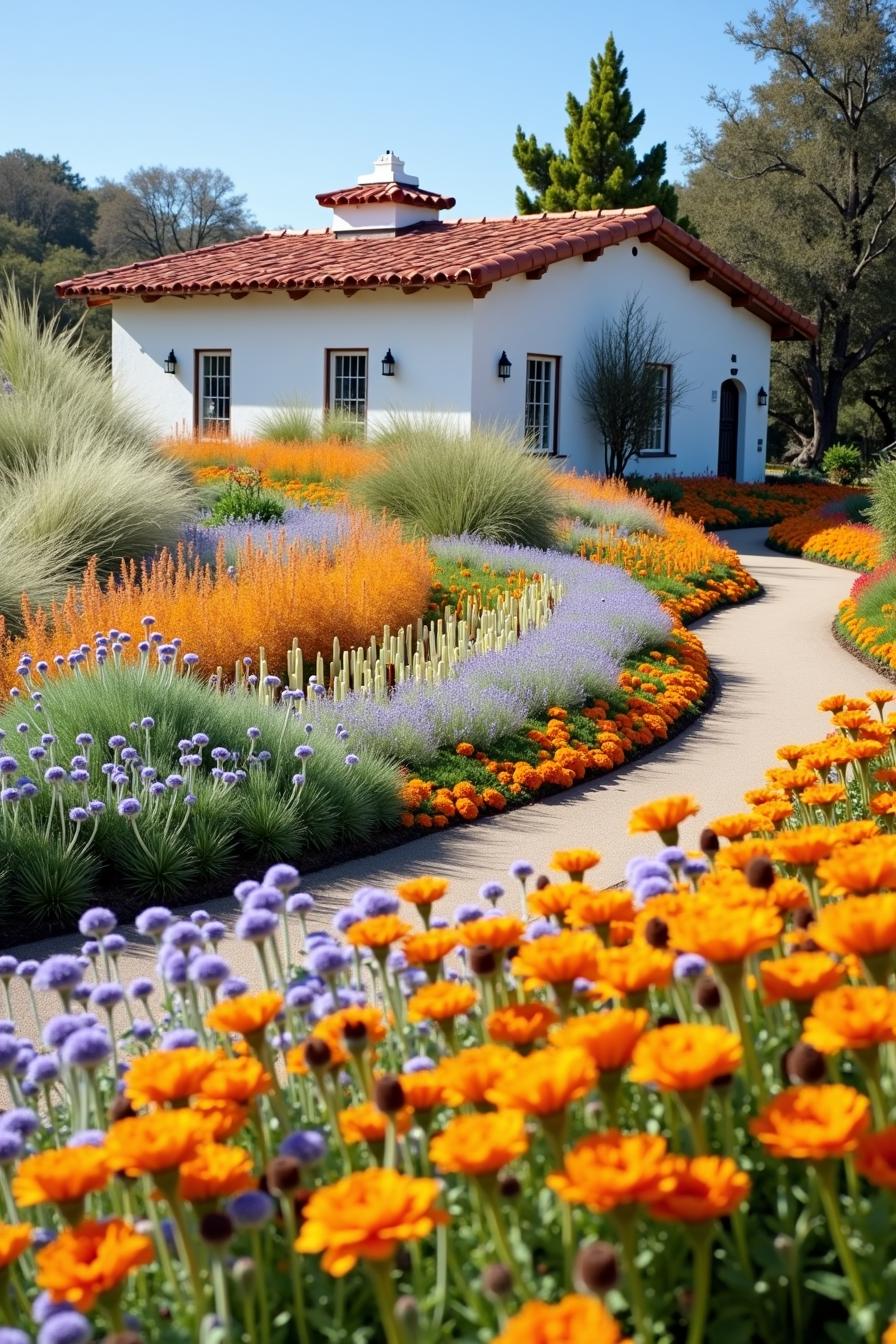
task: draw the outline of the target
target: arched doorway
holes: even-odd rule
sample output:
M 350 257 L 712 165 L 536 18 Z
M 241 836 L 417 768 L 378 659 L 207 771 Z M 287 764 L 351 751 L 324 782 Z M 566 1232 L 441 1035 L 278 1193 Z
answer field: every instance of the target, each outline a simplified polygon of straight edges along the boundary
M 733 379 L 727 379 L 722 383 L 720 393 L 718 456 L 717 475 L 721 478 L 736 479 L 737 474 L 740 409 L 740 385 Z

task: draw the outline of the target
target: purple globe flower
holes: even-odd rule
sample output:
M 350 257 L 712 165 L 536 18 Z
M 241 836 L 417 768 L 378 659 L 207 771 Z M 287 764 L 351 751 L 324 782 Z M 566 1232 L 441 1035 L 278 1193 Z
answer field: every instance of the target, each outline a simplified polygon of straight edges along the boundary
M 541 937 L 557 935 L 560 931 L 557 925 L 548 918 L 542 916 L 531 921 L 528 926 L 524 935 L 524 940 L 529 941 L 535 940 Z
M 80 958 L 88 958 L 88 963 L 99 956 L 101 951 L 99 942 L 95 940 L 91 939 L 83 943 L 81 949 Z
M 154 1030 L 152 1024 L 144 1019 L 135 1019 L 131 1027 L 131 1031 L 135 1040 L 142 1042 L 148 1041 L 153 1036 Z
M 288 896 L 286 902 L 286 909 L 288 913 L 292 914 L 296 913 L 300 914 L 312 908 L 315 903 L 314 898 L 310 893 L 304 892 L 297 892 Z
M 404 1065 L 404 1072 L 409 1073 L 427 1072 L 435 1068 L 435 1063 L 430 1057 L 423 1055 L 417 1055 L 409 1058 Z
M 4 1131 L 0 1129 L 0 1165 L 9 1165 L 17 1161 L 23 1150 L 24 1144 L 20 1136 L 13 1130 Z
M 682 871 L 685 876 L 692 879 L 700 876 L 706 873 L 710 870 L 710 865 L 709 861 L 703 858 L 692 857 L 685 860 L 682 866 Z
M 455 924 L 462 924 L 483 918 L 487 912 L 480 907 L 472 904 L 465 903 L 458 906 L 455 912 Z
M 170 1030 L 162 1036 L 160 1045 L 163 1050 L 170 1051 L 196 1047 L 199 1042 L 198 1032 L 189 1028 L 181 1027 Z
M 175 948 L 168 947 L 161 951 L 158 960 L 158 967 L 163 979 L 170 985 L 181 986 L 187 984 L 188 963 L 187 956 L 181 951 Z
M 228 999 L 238 997 L 248 992 L 249 986 L 247 981 L 240 977 L 231 976 L 226 981 L 222 983 L 217 992 L 217 999 Z
M 706 959 L 695 953 L 684 953 L 676 957 L 674 964 L 674 976 L 678 979 L 691 979 L 695 978 L 704 972 L 707 966 Z
M 334 942 L 320 943 L 309 950 L 308 955 L 308 966 L 313 974 L 324 977 L 337 976 L 352 964 L 352 953 Z
M 120 934 L 112 933 L 105 935 L 102 939 L 102 948 L 114 958 L 126 949 L 126 939 Z
M 111 1043 L 108 1033 L 100 1026 L 80 1028 L 67 1037 L 61 1048 L 62 1061 L 68 1066 L 92 1069 L 99 1067 L 108 1059 L 111 1052 Z
M 40 1327 L 36 1344 L 85 1344 L 93 1337 L 93 1328 L 88 1319 L 73 1308 L 69 1307 L 48 1317 Z
M 89 999 L 91 1006 L 110 1013 L 116 1006 L 122 1002 L 125 996 L 124 988 L 117 982 L 104 982 L 93 987 L 90 992 Z
M 258 1190 L 250 1190 L 234 1197 L 228 1202 L 227 1209 L 237 1227 L 256 1230 L 264 1226 L 273 1215 L 275 1208 L 274 1200 L 267 1194 Z
M 33 978 L 34 988 L 43 991 L 55 991 L 63 994 L 71 992 L 83 979 L 83 971 L 76 957 L 64 954 L 54 954 L 44 960 Z
M 39 1087 L 48 1086 L 57 1080 L 59 1076 L 59 1064 L 58 1057 L 54 1054 L 38 1055 L 30 1062 L 26 1075 L 27 1080 Z
M 262 884 L 252 879 L 247 879 L 240 882 L 234 887 L 233 892 L 234 896 L 238 903 L 242 905 L 248 896 Z
M 171 947 L 183 950 L 201 945 L 203 941 L 203 934 L 201 929 L 190 921 L 186 920 L 177 920 L 168 925 L 162 932 L 161 940 L 164 947 Z
M 24 1140 L 34 1134 L 40 1126 L 40 1122 L 36 1113 L 28 1107 L 15 1107 L 0 1116 L 0 1131 L 11 1131 Z
M 202 928 L 209 921 L 210 917 L 207 911 L 201 909 L 191 912 L 190 918 L 191 922 Z
M 7 980 L 18 971 L 18 961 L 16 957 L 9 955 L 0 955 L 0 979 Z
M 67 1142 L 66 1146 L 71 1148 L 90 1147 L 102 1148 L 107 1138 L 105 1131 L 98 1129 L 85 1129 L 73 1133 Z
M 133 797 L 129 797 L 121 800 L 117 805 L 117 812 L 125 819 L 135 818 L 142 811 L 142 807 L 138 799 Z
M 215 988 L 226 980 L 230 974 L 230 969 L 228 963 L 218 955 L 211 953 L 201 953 L 189 966 L 189 978 L 193 981 L 209 988 Z
M 172 914 L 166 907 L 154 906 L 147 908 L 138 914 L 135 921 L 138 931 L 143 935 L 158 938 L 172 921 Z
M 45 1045 L 51 1049 L 58 1049 L 73 1032 L 86 1025 L 96 1025 L 97 1019 L 91 1014 L 77 1014 L 63 1013 L 54 1016 L 48 1021 L 43 1030 L 42 1037 Z
M 89 813 L 84 807 L 76 806 L 69 809 L 68 817 L 75 825 L 81 825 L 89 820 Z
M 363 917 L 361 912 L 351 907 L 347 907 L 337 913 L 333 920 L 333 927 L 340 933 L 344 933 L 353 925 L 361 921 Z
M 226 927 L 221 921 L 211 919 L 203 926 L 203 932 L 206 942 L 210 943 L 214 946 L 226 936 L 227 931 Z
M 84 912 L 79 920 L 79 930 L 83 936 L 96 938 L 111 932 L 116 928 L 117 920 L 112 911 L 103 907 L 94 907 Z
M 300 879 L 299 871 L 291 865 L 279 863 L 270 867 L 263 876 L 262 883 L 263 887 L 274 887 L 280 889 L 284 895 L 291 891 L 298 883 Z
M 155 985 L 152 979 L 148 977 L 135 977 L 128 987 L 128 992 L 133 999 L 142 1000 L 147 998 L 153 994 L 155 990 Z
M 259 909 L 279 913 L 285 906 L 285 897 L 277 887 L 262 886 L 255 887 L 246 897 L 243 904 L 244 911 Z
M 271 937 L 278 927 L 279 923 L 277 915 L 267 909 L 250 909 L 241 915 L 236 924 L 235 931 L 237 937 L 255 943 L 260 943 Z
M 323 1133 L 317 1129 L 297 1130 L 286 1137 L 280 1144 L 279 1151 L 281 1155 L 292 1158 L 302 1166 L 312 1167 L 322 1161 L 326 1157 L 327 1145 Z
M 30 1344 L 29 1336 L 22 1330 L 16 1327 L 2 1326 L 0 1329 L 0 1344 Z
M 522 882 L 533 876 L 535 871 L 534 866 L 528 860 L 516 860 L 510 866 L 509 871 L 509 875 Z
M 396 913 L 399 909 L 400 903 L 397 896 L 382 889 L 371 887 L 362 887 L 355 892 L 352 898 L 352 905 L 360 914 L 362 918 L 367 918 Z
M 479 898 L 488 901 L 494 907 L 505 893 L 504 887 L 498 882 L 492 881 L 484 884 L 479 888 Z
M 635 882 L 633 888 L 635 909 L 640 909 L 652 899 L 659 895 L 668 893 L 672 888 L 672 883 L 668 879 L 657 876 L 647 876 Z
M 314 995 L 313 989 L 309 985 L 299 984 L 291 987 L 286 992 L 285 999 L 287 1007 L 300 1011 L 304 1011 L 308 1009 L 313 1001 Z
M 660 850 L 657 856 L 657 860 L 672 867 L 678 867 L 683 863 L 686 857 L 685 851 L 677 846 L 667 846 Z

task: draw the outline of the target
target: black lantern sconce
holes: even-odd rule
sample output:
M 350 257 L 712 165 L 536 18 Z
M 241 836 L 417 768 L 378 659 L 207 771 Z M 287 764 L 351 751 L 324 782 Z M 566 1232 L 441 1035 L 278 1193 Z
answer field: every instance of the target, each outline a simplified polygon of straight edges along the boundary
M 163 364 L 165 373 L 173 375 L 176 373 L 177 361 L 175 353 L 173 349 L 171 349 Z
M 760 407 L 766 407 L 768 400 L 768 395 L 763 385 L 761 386 L 757 395 L 757 405 Z
M 498 362 L 497 369 L 498 376 L 502 381 L 506 381 L 510 377 L 512 365 L 507 355 L 506 350 L 502 350 L 502 352 Z
M 389 347 L 381 362 L 382 370 L 383 377 L 395 377 L 396 361 Z

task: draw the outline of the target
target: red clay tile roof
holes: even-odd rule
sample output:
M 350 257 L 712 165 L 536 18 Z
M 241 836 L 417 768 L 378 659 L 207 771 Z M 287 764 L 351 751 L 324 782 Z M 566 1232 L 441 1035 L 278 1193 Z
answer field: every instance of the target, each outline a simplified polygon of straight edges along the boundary
M 319 194 L 315 197 L 321 206 L 330 207 L 384 203 L 424 206 L 437 210 L 450 209 L 457 203 L 453 197 L 423 189 L 404 183 L 391 181 L 375 183 L 360 184 Z
M 313 290 L 339 289 L 351 293 L 364 288 L 391 287 L 413 290 L 434 286 L 465 284 L 479 297 L 495 282 L 525 273 L 538 273 L 551 264 L 576 256 L 595 261 L 605 248 L 629 241 L 651 243 L 689 268 L 692 280 L 706 281 L 730 296 L 733 305 L 744 307 L 771 325 L 773 339 L 815 338 L 815 324 L 664 216 L 655 206 L 633 209 L 416 224 L 392 235 L 336 236 L 331 231 L 266 233 L 236 241 L 114 268 L 61 282 L 55 287 L 59 298 L 86 298 L 90 304 L 107 303 L 118 297 L 139 296 L 148 301 L 170 295 L 270 292 L 283 289 L 297 298 Z

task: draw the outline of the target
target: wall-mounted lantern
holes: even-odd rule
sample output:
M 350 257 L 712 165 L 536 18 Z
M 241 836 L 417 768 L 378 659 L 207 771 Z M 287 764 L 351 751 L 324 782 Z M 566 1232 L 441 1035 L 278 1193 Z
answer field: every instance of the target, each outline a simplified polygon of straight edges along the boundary
M 173 349 L 171 349 L 163 364 L 165 373 L 173 375 L 176 373 L 177 361 L 175 353 Z
M 389 347 L 386 353 L 382 360 L 382 375 L 385 377 L 395 377 L 396 361 Z
M 507 355 L 506 350 L 502 350 L 502 352 L 498 362 L 497 369 L 498 376 L 503 382 L 510 378 L 512 364 Z
M 757 405 L 760 407 L 766 407 L 768 400 L 768 395 L 763 385 L 761 386 L 757 395 Z

